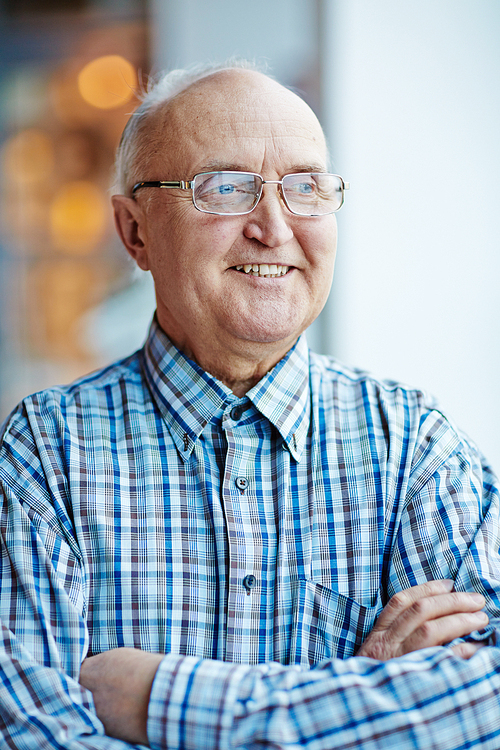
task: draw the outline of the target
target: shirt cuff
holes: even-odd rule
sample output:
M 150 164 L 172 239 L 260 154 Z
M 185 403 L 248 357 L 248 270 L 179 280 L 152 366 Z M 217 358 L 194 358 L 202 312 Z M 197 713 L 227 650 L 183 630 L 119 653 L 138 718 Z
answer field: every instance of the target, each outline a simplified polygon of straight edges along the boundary
M 499 633 L 498 622 L 496 619 L 495 621 L 488 625 L 483 629 L 474 631 L 467 635 L 453 640 L 445 645 L 451 647 L 464 642 L 484 642 L 484 645 L 492 646 L 499 645 L 500 642 L 498 638 Z
M 188 656 L 169 654 L 162 660 L 154 678 L 148 708 L 148 739 L 152 750 L 194 750 L 216 748 L 222 750 L 229 749 L 237 699 L 241 682 L 251 669 L 249 665 L 238 665 Z

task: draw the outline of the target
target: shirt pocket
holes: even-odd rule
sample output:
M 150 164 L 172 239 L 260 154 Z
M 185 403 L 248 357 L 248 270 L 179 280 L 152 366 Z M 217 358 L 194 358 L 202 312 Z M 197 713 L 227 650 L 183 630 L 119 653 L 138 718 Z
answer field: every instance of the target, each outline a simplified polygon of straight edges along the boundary
M 290 644 L 290 663 L 302 664 L 311 666 L 325 659 L 338 658 L 347 658 L 354 655 L 371 630 L 381 610 L 381 606 L 366 607 L 353 600 L 309 579 L 299 579 L 297 583 L 296 593 L 293 610 L 291 639 Z

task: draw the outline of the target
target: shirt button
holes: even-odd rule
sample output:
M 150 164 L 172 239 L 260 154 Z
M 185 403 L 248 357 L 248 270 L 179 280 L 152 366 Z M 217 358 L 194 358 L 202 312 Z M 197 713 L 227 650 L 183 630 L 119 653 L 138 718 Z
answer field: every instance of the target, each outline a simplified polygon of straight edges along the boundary
M 243 585 L 247 591 L 247 595 L 250 595 L 251 589 L 256 586 L 257 581 L 256 577 L 252 574 L 248 575 L 246 575 L 243 580 Z
M 248 486 L 249 484 L 248 479 L 244 477 L 237 477 L 235 481 L 237 488 L 243 492 Z
M 241 407 L 240 406 L 236 406 L 232 408 L 230 412 L 230 416 L 233 421 L 237 421 L 241 418 L 243 411 Z

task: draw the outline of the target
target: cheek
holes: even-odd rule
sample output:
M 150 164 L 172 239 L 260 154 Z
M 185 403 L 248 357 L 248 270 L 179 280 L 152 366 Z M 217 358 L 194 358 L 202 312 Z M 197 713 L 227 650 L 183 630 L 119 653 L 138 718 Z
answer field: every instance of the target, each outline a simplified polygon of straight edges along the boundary
M 204 230 L 205 237 L 210 237 L 214 247 L 219 249 L 222 254 L 225 250 L 229 250 L 238 237 L 243 235 L 241 217 L 223 217 L 206 215 L 210 219 L 205 223 Z
M 241 232 L 241 228 L 234 219 L 203 213 L 194 209 L 188 215 L 171 222 L 171 241 L 173 247 L 183 247 L 189 250 L 193 249 L 200 261 L 211 260 L 218 256 L 222 256 L 225 251 L 230 248 Z
M 319 226 L 309 226 L 305 228 L 299 240 L 303 250 L 309 262 L 315 269 L 319 268 L 323 269 L 325 273 L 333 266 L 335 260 L 337 243 L 337 230 L 335 216 L 330 217 L 324 217 L 330 221 L 317 220 L 322 224 Z

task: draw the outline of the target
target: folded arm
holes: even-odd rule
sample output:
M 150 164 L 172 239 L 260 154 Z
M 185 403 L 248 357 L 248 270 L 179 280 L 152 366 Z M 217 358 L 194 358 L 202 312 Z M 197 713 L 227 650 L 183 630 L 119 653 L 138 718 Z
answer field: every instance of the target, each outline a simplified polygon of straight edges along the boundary
M 488 623 L 488 616 L 481 609 L 485 603 L 484 596 L 472 593 L 453 592 L 453 581 L 446 580 L 426 583 L 396 594 L 385 608 L 371 633 L 360 648 L 358 655 L 385 661 L 419 649 L 437 646 L 466 635 Z M 93 693 L 97 713 L 110 735 L 132 742 L 148 743 L 147 727 L 149 702 L 154 679 L 163 656 L 123 647 L 84 660 L 79 681 Z M 462 643 L 452 647 L 457 655 L 469 658 L 484 644 L 480 642 L 475 644 Z

